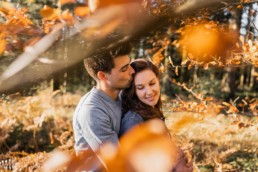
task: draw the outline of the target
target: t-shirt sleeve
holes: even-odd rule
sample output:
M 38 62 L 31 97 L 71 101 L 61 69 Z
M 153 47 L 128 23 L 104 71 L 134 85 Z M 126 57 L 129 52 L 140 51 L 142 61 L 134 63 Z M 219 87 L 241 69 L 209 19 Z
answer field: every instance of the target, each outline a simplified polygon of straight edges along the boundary
M 77 119 L 81 126 L 83 136 L 93 151 L 97 151 L 103 143 L 110 142 L 114 144 L 118 144 L 118 137 L 116 132 L 112 129 L 112 125 L 110 117 L 105 111 L 98 107 L 90 107 L 92 108 L 87 107 L 83 107 L 80 111 Z

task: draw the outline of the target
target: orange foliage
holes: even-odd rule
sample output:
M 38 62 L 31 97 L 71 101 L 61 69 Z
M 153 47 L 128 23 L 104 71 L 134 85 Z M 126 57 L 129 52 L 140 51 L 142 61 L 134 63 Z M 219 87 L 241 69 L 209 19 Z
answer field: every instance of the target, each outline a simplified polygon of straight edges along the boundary
M 11 3 L 6 2 L 2 2 L 1 6 L 0 11 L 7 20 L 6 19 L 6 24 L 20 25 L 22 27 L 28 26 L 33 24 L 31 20 L 26 16 L 26 12 L 29 11 L 25 8 L 21 8 L 17 9 L 13 7 Z
M 66 11 L 62 12 L 61 17 L 64 21 L 65 20 L 68 25 L 74 24 L 73 23 L 73 18 L 74 20 L 72 13 L 69 12 L 69 10 L 64 10 Z
M 91 168 L 97 163 L 99 163 L 98 157 L 104 162 L 103 171 L 107 170 L 111 172 L 124 171 L 124 172 L 137 171 L 171 171 L 176 166 L 180 159 L 182 155 L 181 150 L 177 146 L 177 145 L 169 136 L 168 131 L 163 121 L 156 119 L 154 119 L 133 128 L 126 133 L 120 140 L 120 144 L 118 148 L 111 144 L 107 144 L 103 145 L 98 153 L 97 158 L 92 151 L 87 151 L 81 155 L 72 158 L 67 169 L 69 171 L 73 171 Z M 85 163 L 86 155 L 92 157 L 89 162 Z
M 4 50 L 5 52 L 6 41 L 7 40 L 5 40 L 0 37 L 0 55 L 3 54 Z
M 46 5 L 40 10 L 40 15 L 45 19 L 52 20 L 58 18 L 58 10 L 56 9 L 54 9 Z
M 60 0 L 60 4 L 62 5 L 70 3 L 76 3 L 76 0 Z
M 89 15 L 90 11 L 89 7 L 85 6 L 78 6 L 80 7 L 76 7 L 74 10 L 74 14 L 80 17 L 84 17 L 88 15 Z
M 163 61 L 161 60 L 164 60 L 165 57 L 164 56 L 162 53 L 165 48 L 166 47 L 164 47 L 160 49 L 153 55 L 152 60 L 155 65 L 161 65 L 159 64 Z
M 171 171 L 178 161 L 181 155 L 175 142 L 170 139 L 168 132 L 163 122 L 159 120 L 151 120 L 139 126 L 133 128 L 120 139 L 120 146 L 116 154 L 114 154 L 112 158 L 105 159 L 106 164 L 109 171 L 156 171 Z
M 16 10 L 12 4 L 8 2 L 1 2 L 1 6 L 0 11 L 6 15 L 11 13 L 12 11 L 16 11 Z
M 88 0 L 88 4 L 91 12 L 93 12 L 100 8 L 101 8 L 113 5 L 117 5 L 125 3 L 129 3 L 134 1 L 138 1 L 136 0 Z
M 227 33 L 220 28 L 219 28 L 217 24 L 213 22 L 202 22 L 204 23 L 199 23 L 195 25 L 186 25 L 182 30 L 182 36 L 179 42 L 181 50 L 182 51 L 186 51 L 186 52 L 189 58 L 198 62 L 210 62 L 214 60 L 212 59 L 219 58 L 225 58 L 226 53 L 231 46 L 236 42 L 236 37 L 237 39 L 236 33 L 233 32 Z
M 42 34 L 42 30 L 38 26 L 34 25 L 32 21 L 28 18 L 27 14 L 26 14 L 28 10 L 25 8 L 14 8 L 12 4 L 7 2 L 2 2 L 1 5 L 0 10 L 0 14 L 1 12 L 3 18 L 5 18 L 5 23 L 0 24 L 0 54 L 2 54 L 5 50 L 7 53 L 13 53 L 14 50 L 23 50 L 23 49 L 27 44 L 28 39 L 30 41 L 31 37 L 35 36 L 35 33 L 38 37 Z
M 177 132 L 182 128 L 188 126 L 186 125 L 190 125 L 194 123 L 200 122 L 202 119 L 196 117 L 192 115 L 187 115 L 189 116 L 185 116 L 174 123 L 172 123 L 174 124 L 170 126 L 169 129 L 176 133 Z

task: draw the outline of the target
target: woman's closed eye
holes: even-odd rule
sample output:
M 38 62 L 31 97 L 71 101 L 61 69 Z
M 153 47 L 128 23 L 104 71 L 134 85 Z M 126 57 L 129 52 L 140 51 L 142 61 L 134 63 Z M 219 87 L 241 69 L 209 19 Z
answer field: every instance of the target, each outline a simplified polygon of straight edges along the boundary
M 156 84 L 155 82 L 151 82 L 152 83 L 148 84 L 152 86 Z
M 136 88 L 137 90 L 141 90 L 144 89 L 144 86 L 137 86 Z

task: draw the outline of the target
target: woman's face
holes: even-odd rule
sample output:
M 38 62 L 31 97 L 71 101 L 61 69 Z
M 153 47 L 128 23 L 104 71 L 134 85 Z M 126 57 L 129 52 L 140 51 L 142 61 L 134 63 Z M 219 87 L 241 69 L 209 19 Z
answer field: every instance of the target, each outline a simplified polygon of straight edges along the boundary
M 153 71 L 149 69 L 146 69 L 136 74 L 134 79 L 135 83 L 136 94 L 139 100 L 144 103 L 150 106 L 154 107 L 157 103 L 159 99 L 160 95 L 160 86 L 159 81 L 157 77 Z

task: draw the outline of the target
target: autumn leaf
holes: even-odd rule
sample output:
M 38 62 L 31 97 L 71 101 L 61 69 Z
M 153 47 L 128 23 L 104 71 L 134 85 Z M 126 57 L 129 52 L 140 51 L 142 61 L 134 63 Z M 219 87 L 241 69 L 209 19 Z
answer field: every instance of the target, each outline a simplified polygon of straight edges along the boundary
M 46 5 L 40 10 L 40 15 L 44 18 L 50 20 L 54 20 L 52 19 L 58 18 L 58 10 L 50 7 Z
M 0 55 L 2 55 L 5 50 L 6 42 L 6 40 L 0 39 Z
M 76 7 L 74 10 L 74 14 L 80 17 L 84 17 L 88 15 L 89 15 L 90 11 L 89 7 L 85 6 L 78 6 L 80 7 Z
M 205 69 L 203 70 L 208 70 L 209 66 L 209 63 L 204 63 L 203 68 Z
M 184 30 L 184 35 L 181 39 L 180 42 L 181 46 L 185 48 L 186 51 L 192 55 L 192 56 L 189 57 L 190 59 L 195 60 L 199 62 L 207 62 L 211 61 L 211 56 L 204 57 L 205 54 L 212 54 L 216 53 L 217 49 L 215 48 L 218 46 L 219 40 L 219 31 L 216 27 L 216 26 L 211 25 L 207 24 L 200 24 L 193 26 L 187 26 Z
M 118 151 L 115 157 L 110 161 L 106 163 L 109 171 L 165 171 L 170 171 L 177 162 L 180 155 L 178 148 L 175 142 L 169 137 L 168 132 L 165 125 L 163 121 L 157 119 L 153 119 L 134 127 L 121 137 L 120 142 L 120 146 Z M 157 164 L 154 163 L 160 160 L 161 157 L 163 159 Z
M 240 100 L 245 104 L 243 105 L 248 105 L 248 104 L 244 99 Z
M 242 5 L 238 5 L 237 8 L 241 10 L 243 7 Z
M 73 23 L 73 18 L 74 20 L 72 13 L 69 12 L 69 10 L 64 10 L 66 11 L 62 12 L 61 17 L 64 21 L 67 21 L 65 22 L 69 25 L 72 25 Z
M 230 109 L 226 112 L 229 113 L 236 113 L 240 111 L 234 106 L 232 105 L 228 108 Z
M 251 104 L 250 102 L 249 109 L 253 111 L 257 111 L 258 104 L 258 100 L 256 100 L 252 103 Z
M 101 27 L 94 27 L 84 30 L 86 31 L 81 32 L 82 36 L 83 36 L 88 39 L 89 38 L 95 37 L 93 38 L 97 39 L 95 38 L 100 38 L 105 36 L 109 34 L 116 28 L 123 23 L 123 18 L 118 17 L 116 18 L 115 18 L 111 21 L 110 21 L 103 26 Z
M 1 7 L 7 11 L 7 12 L 16 11 L 15 7 L 10 3 L 8 2 L 1 2 Z
M 8 15 L 9 11 L 7 9 L 0 7 L 0 14 L 2 14 L 4 16 Z
M 169 128 L 170 129 L 173 131 L 177 132 L 184 127 L 185 127 L 190 124 L 196 123 L 201 121 L 201 119 L 196 117 L 192 115 L 187 115 L 183 117 L 171 125 Z
M 76 0 L 60 0 L 60 4 L 62 5 L 70 3 L 76 3 Z
M 176 66 L 175 71 L 176 76 L 179 76 L 178 70 L 178 66 Z
M 166 66 L 162 65 L 159 67 L 159 71 L 162 73 L 166 72 L 165 71 L 165 67 Z
M 226 107 L 230 107 L 232 105 L 226 102 L 222 102 L 222 104 L 228 106 Z
M 248 43 L 250 50 L 253 46 L 253 44 L 252 40 L 251 41 L 249 38 Z
M 214 22 L 208 22 L 202 21 L 198 23 L 190 25 L 190 24 L 185 26 L 182 30 L 182 34 L 179 42 L 180 46 L 180 50 L 182 53 L 186 51 L 190 59 L 199 62 L 210 62 L 215 58 L 221 57 L 222 58 L 226 58 L 226 53 L 228 49 L 233 47 L 234 44 L 235 46 L 235 41 L 237 37 L 236 33 L 232 31 L 226 31 L 217 26 L 218 25 Z
M 164 49 L 164 47 L 161 48 L 153 55 L 152 60 L 154 64 L 159 65 L 164 58 L 165 58 L 163 54 L 162 53 Z

